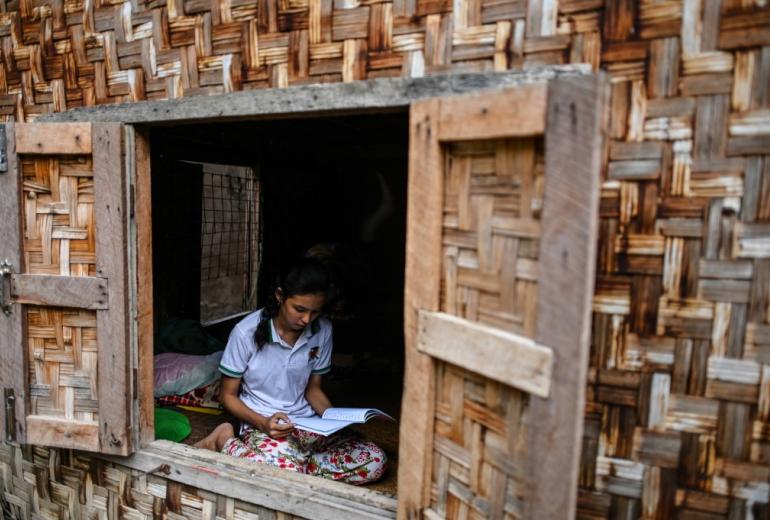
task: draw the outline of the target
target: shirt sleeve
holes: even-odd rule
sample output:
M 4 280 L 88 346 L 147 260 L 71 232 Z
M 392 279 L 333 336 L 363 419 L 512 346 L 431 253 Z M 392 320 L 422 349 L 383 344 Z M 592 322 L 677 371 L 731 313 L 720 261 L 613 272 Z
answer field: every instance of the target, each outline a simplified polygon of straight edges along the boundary
M 225 375 L 230 377 L 241 378 L 245 372 L 250 358 L 250 354 L 253 353 L 253 341 L 247 337 L 236 327 L 230 334 L 227 344 L 219 365 L 219 371 Z
M 325 374 L 331 371 L 331 356 L 333 347 L 332 332 L 330 326 L 327 332 L 325 340 L 321 347 L 320 355 L 315 361 L 312 371 L 312 375 L 318 375 Z

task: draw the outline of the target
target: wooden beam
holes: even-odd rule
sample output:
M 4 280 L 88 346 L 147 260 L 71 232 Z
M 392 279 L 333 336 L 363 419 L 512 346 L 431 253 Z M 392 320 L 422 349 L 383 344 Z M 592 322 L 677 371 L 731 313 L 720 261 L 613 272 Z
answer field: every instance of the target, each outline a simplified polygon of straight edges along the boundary
M 267 508 L 300 517 L 321 520 L 337 520 L 343 518 L 379 519 L 396 518 L 396 499 L 386 494 L 317 477 L 298 473 L 211 451 L 199 449 L 166 441 L 155 441 L 147 448 L 141 450 L 129 457 L 99 456 L 117 464 L 144 472 L 158 472 L 161 465 L 168 465 L 169 474 L 157 473 L 166 479 Z
M 506 100 L 502 104 L 494 94 L 471 94 L 447 97 L 441 100 L 441 116 L 439 128 L 439 140 L 485 139 L 503 137 L 518 137 L 544 134 L 547 84 L 542 82 L 517 87 L 506 91 Z
M 23 339 L 23 324 L 22 307 L 13 305 L 8 316 L 0 313 L 0 379 L 2 386 L 14 392 L 14 411 L 16 422 L 12 437 L 18 442 L 25 443 L 25 434 L 27 430 L 25 422 L 25 395 L 27 371 L 24 362 L 25 345 Z M 8 260 L 12 267 L 12 272 L 20 272 L 22 265 L 22 240 L 20 199 L 21 193 L 19 164 L 15 148 L 15 126 L 12 122 L 5 124 L 7 143 L 8 171 L 0 174 L 0 250 L 0 261 Z M 0 438 L 8 440 L 6 434 L 6 413 L 0 413 Z M 0 284 L 4 284 L 0 291 L 8 291 L 7 281 L 0 275 Z
M 548 397 L 551 385 L 552 349 L 536 344 L 532 339 L 516 334 L 444 313 L 419 312 L 419 323 L 418 348 L 419 351 L 502 383 L 541 397 Z
M 419 518 L 422 510 L 429 504 L 430 479 L 435 398 L 434 364 L 431 358 L 417 350 L 418 310 L 438 311 L 440 303 L 439 299 L 441 274 L 443 191 L 444 178 L 440 145 L 437 139 L 440 105 L 440 99 L 431 99 L 413 103 L 410 112 L 410 122 L 406 262 L 405 303 L 405 371 L 399 446 L 399 459 L 410 463 L 398 465 L 399 518 Z
M 591 69 L 589 64 L 551 66 L 524 71 L 515 71 L 442 75 L 419 78 L 386 78 L 346 83 L 325 84 L 235 92 L 221 95 L 184 97 L 172 100 L 133 103 L 118 105 L 105 105 L 45 115 L 38 118 L 36 123 L 60 121 L 119 121 L 129 123 L 162 123 L 210 120 L 229 120 L 250 118 L 316 114 L 321 115 L 349 111 L 378 111 L 408 108 L 412 102 L 426 98 L 498 89 L 566 76 L 589 74 Z
M 85 122 L 83 123 L 54 124 L 48 123 L 17 123 L 16 128 L 16 145 L 17 153 L 23 154 L 27 153 L 42 154 L 91 154 L 92 148 L 91 123 Z
M 16 274 L 11 276 L 11 293 L 15 303 L 24 304 L 72 307 L 94 310 L 108 308 L 107 296 L 108 282 L 105 278 L 91 277 L 78 277 L 47 275 Z
M 528 423 L 539 432 L 530 439 L 528 470 L 532 482 L 542 484 L 534 487 L 527 503 L 529 518 L 570 519 L 575 517 L 589 347 L 591 300 L 593 296 L 601 168 L 605 152 L 604 134 L 607 126 L 608 86 L 603 74 L 592 77 L 558 79 L 549 84 L 545 153 L 546 161 L 544 205 L 540 254 L 540 269 L 536 342 L 553 346 L 554 359 L 552 392 L 549 399 L 531 398 Z
M 121 125 L 117 123 L 94 123 L 94 140 L 93 161 L 95 202 L 97 275 L 109 279 L 108 310 L 97 310 L 98 376 L 99 420 L 100 424 L 101 452 L 126 455 L 132 451 L 129 433 L 130 419 L 129 405 L 133 394 L 129 374 L 126 277 L 126 208 Z

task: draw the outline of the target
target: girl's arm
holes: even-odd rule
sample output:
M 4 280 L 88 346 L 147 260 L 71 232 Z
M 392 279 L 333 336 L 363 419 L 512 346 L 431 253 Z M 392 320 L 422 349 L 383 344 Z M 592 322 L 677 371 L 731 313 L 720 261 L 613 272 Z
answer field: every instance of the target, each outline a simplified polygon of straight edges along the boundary
M 308 402 L 316 413 L 322 416 L 326 409 L 332 407 L 332 405 L 322 388 L 321 381 L 323 376 L 315 374 L 317 375 L 311 375 L 306 389 L 305 396 Z
M 223 375 L 220 393 L 220 402 L 228 412 L 238 419 L 253 425 L 258 429 L 274 438 L 286 437 L 294 428 L 288 416 L 284 413 L 278 412 L 269 417 L 263 416 L 248 408 L 238 396 L 238 392 L 240 384 L 240 378 L 235 378 Z

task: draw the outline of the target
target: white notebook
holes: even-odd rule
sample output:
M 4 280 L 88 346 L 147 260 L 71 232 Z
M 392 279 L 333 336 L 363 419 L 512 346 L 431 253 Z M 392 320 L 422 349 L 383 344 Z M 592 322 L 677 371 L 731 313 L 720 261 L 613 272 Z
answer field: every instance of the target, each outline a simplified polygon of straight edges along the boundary
M 316 433 L 327 436 L 353 423 L 363 423 L 374 417 L 379 417 L 390 420 L 395 420 L 391 416 L 380 410 L 372 408 L 328 408 L 322 416 L 315 415 L 310 417 L 296 418 L 292 418 L 292 422 L 296 428 Z

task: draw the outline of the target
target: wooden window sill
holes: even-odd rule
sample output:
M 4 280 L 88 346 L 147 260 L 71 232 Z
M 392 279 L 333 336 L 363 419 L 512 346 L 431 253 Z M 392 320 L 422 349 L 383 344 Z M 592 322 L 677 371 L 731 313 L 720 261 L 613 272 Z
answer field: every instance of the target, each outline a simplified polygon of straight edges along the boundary
M 307 518 L 335 520 L 352 517 L 366 519 L 396 518 L 397 505 L 396 498 L 380 492 L 268 466 L 210 451 L 162 440 L 157 440 L 128 457 L 96 455 L 114 463 L 144 472 L 149 472 L 167 479 L 253 504 Z M 167 472 L 159 470 L 164 464 L 168 466 Z

